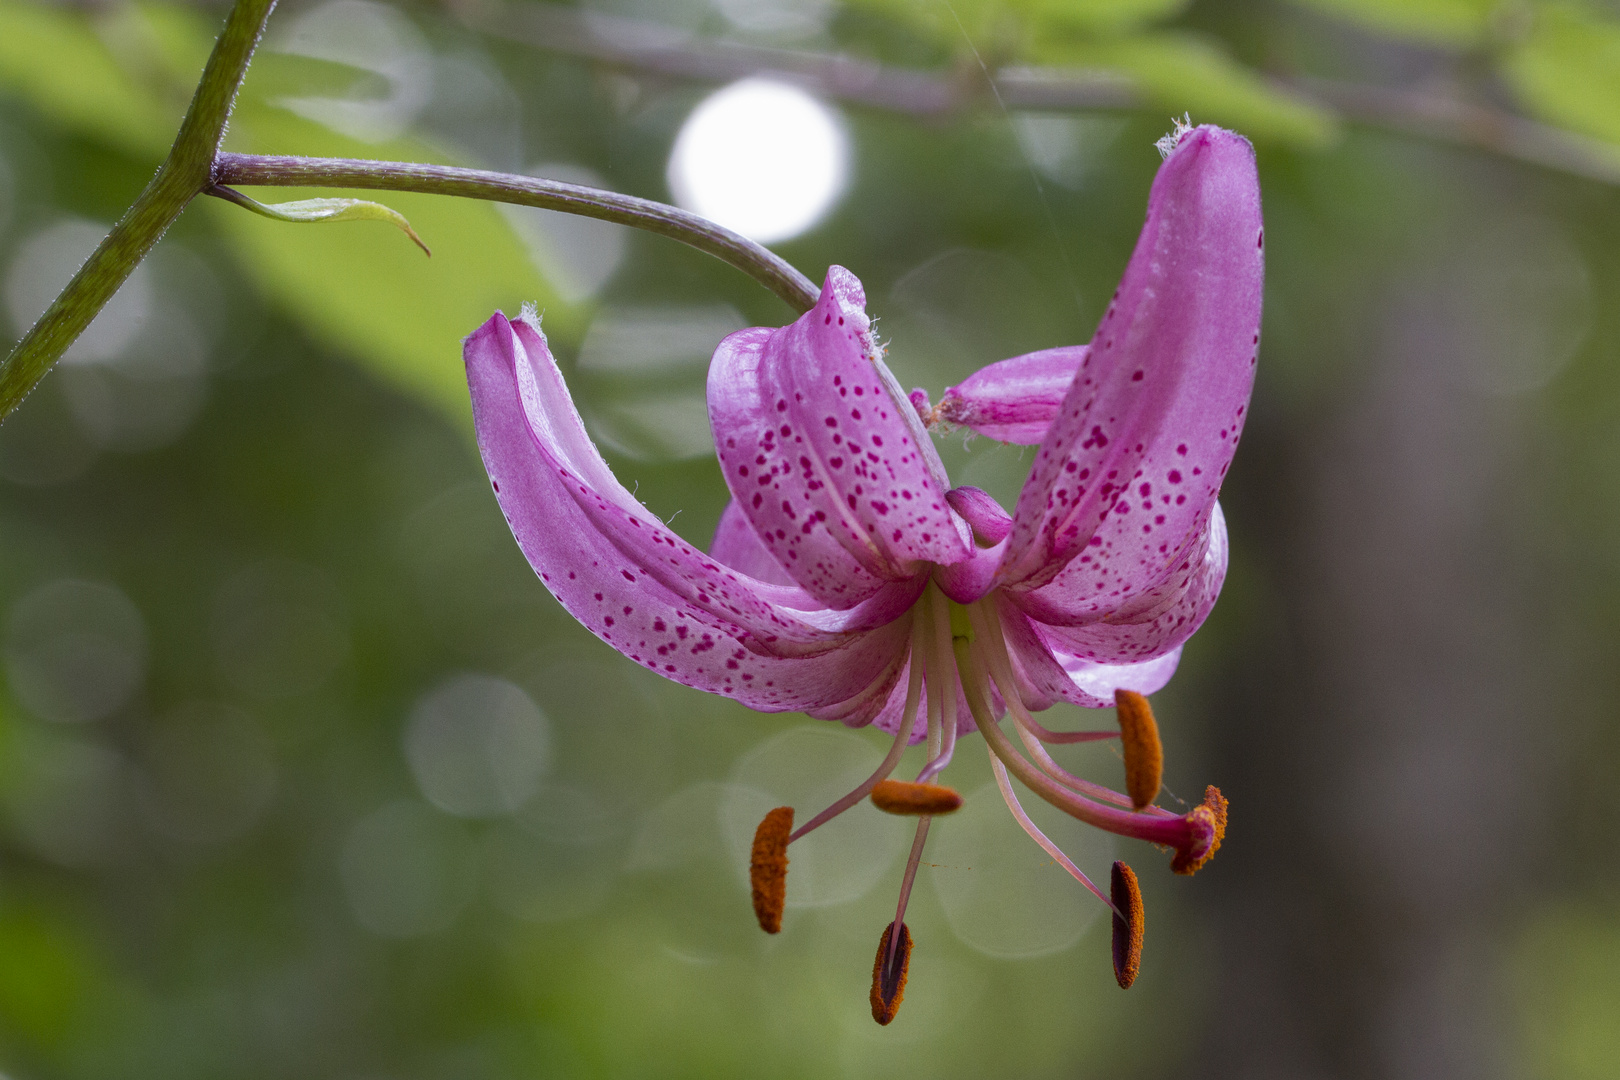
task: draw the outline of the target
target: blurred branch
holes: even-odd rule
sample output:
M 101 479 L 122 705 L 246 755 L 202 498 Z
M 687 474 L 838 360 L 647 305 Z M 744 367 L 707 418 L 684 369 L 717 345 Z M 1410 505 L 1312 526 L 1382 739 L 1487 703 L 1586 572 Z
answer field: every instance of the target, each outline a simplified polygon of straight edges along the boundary
M 194 196 L 211 184 L 210 166 L 224 133 L 236 94 L 275 0 L 237 0 L 213 49 L 171 150 L 156 175 L 57 297 L 0 365 L 0 420 L 14 410 L 93 319 Z
M 1521 117 L 1505 110 L 1471 102 L 1442 90 L 1419 90 L 1297 77 L 1287 83 L 1358 123 L 1482 150 L 1516 160 L 1611 184 L 1620 184 L 1620 147 Z
M 544 50 L 598 61 L 605 64 L 696 81 L 725 82 L 754 75 L 768 75 L 794 82 L 827 97 L 913 115 L 940 116 L 955 113 L 984 96 L 984 78 L 976 64 L 945 75 L 920 70 L 890 67 L 851 56 L 783 49 L 697 37 L 655 22 L 619 17 L 541 2 L 504 3 L 500 0 L 476 0 L 455 6 L 461 19 L 473 28 Z M 997 91 L 1009 107 L 1038 108 L 1134 109 L 1143 103 L 1127 82 L 1111 73 L 1066 74 L 1061 78 L 1033 69 L 1003 69 L 994 76 Z
M 697 215 L 665 204 L 609 191 L 540 178 L 456 167 L 370 160 L 249 155 L 220 152 L 214 161 L 213 180 L 218 185 L 312 186 L 405 191 L 472 198 L 537 207 L 614 222 L 676 239 L 744 271 L 799 312 L 808 311 L 816 302 L 819 292 L 809 279 L 776 254 L 753 241 Z
M 1136 110 L 1153 105 L 1128 80 L 1113 72 L 1029 67 L 1002 67 L 986 77 L 976 67 L 941 73 L 887 66 L 849 56 L 775 48 L 697 37 L 657 23 L 605 15 L 549 3 L 473 0 L 455 5 L 462 20 L 474 28 L 537 48 L 637 71 L 705 82 L 725 82 L 751 76 L 768 76 L 794 82 L 828 98 L 923 117 L 947 116 L 994 95 L 1009 108 L 1044 110 Z M 1620 185 L 1620 148 L 1439 91 L 1329 81 L 1300 76 L 1271 79 L 1279 90 L 1361 125 L 1453 144 L 1607 183 Z

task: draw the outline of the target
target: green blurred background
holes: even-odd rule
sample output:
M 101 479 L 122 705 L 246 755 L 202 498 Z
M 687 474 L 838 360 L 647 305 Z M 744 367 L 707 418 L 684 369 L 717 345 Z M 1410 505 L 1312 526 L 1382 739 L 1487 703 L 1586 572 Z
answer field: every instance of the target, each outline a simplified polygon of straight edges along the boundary
M 943 1077 L 1617 1077 L 1620 1065 L 1620 279 L 1620 6 L 1483 0 L 598 0 L 580 7 L 299 0 L 277 10 L 231 126 L 230 149 L 450 161 L 580 180 L 667 201 L 670 150 L 693 108 L 743 68 L 836 54 L 857 60 L 817 87 L 848 140 L 848 185 L 816 226 L 774 247 L 815 279 L 834 261 L 860 274 L 901 383 L 938 391 L 992 359 L 1088 338 L 1133 245 L 1169 114 L 1228 124 L 1256 140 L 1270 241 L 1265 335 L 1253 416 L 1224 494 L 1234 553 L 1224 597 L 1158 704 L 1174 794 L 1218 783 L 1234 804 L 1227 846 L 1194 880 L 1172 877 L 1159 854 L 1038 816 L 1091 873 L 1124 856 L 1141 874 L 1150 918 L 1142 978 L 1123 994 L 1109 974 L 1107 920 L 1000 812 L 976 738 L 949 773 L 969 809 L 937 824 L 909 918 L 917 943 L 906 1004 L 892 1028 L 873 1026 L 865 1003 L 874 945 L 893 908 L 907 830 L 866 807 L 796 849 L 790 910 L 780 938 L 759 934 L 746 899 L 746 843 L 763 807 L 828 800 L 881 757 L 883 737 L 746 709 L 656 679 L 595 641 L 549 599 L 508 536 L 473 448 L 458 341 L 494 310 L 536 301 L 588 422 L 622 479 L 688 539 L 705 544 L 725 499 L 701 405 L 707 352 L 732 328 L 786 322 L 789 310 L 734 270 L 669 241 L 541 212 L 386 193 L 435 250 L 431 261 L 382 224 L 282 226 L 200 199 L 0 435 L 0 1073 L 9 1080 L 72 1078 Z M 161 161 L 224 10 L 217 5 L 0 3 L 0 328 L 17 338 Z M 1031 452 L 944 437 L 953 477 L 1013 500 Z M 998 107 L 984 76 L 1031 79 L 1032 64 L 1096 88 L 1091 108 Z M 944 106 L 881 100 L 873 73 L 927 73 Z M 1116 755 L 1068 747 L 1071 767 L 1118 784 Z

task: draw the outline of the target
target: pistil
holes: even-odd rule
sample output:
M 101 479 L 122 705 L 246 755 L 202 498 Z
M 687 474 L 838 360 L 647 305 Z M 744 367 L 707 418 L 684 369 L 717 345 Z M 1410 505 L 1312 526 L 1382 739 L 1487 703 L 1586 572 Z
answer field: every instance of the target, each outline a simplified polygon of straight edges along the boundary
M 990 675 L 1014 720 L 1014 726 L 1031 757 L 1046 774 L 1074 791 L 1122 807 L 1130 807 L 1164 817 L 1177 817 L 1171 812 L 1148 806 L 1152 799 L 1138 807 L 1133 798 L 1091 781 L 1075 776 L 1062 768 L 1049 754 L 1037 733 L 1038 726 L 1024 704 L 1015 681 L 999 620 L 994 611 L 976 603 L 968 610 L 972 623 L 982 634 Z M 1127 775 L 1129 779 L 1131 756 L 1127 751 Z M 1139 745 L 1146 739 L 1136 739 Z
M 987 748 L 998 788 L 1015 819 L 1031 838 L 1084 887 L 1110 908 L 1114 922 L 1114 968 L 1121 987 L 1129 987 L 1139 969 L 1144 915 L 1135 875 L 1124 863 L 1115 862 L 1108 894 L 1102 891 L 1034 823 L 1020 803 L 1010 779 L 1014 776 L 1041 798 L 1078 820 L 1113 833 L 1174 848 L 1173 871 L 1191 875 L 1213 856 L 1224 836 L 1228 803 L 1216 788 L 1208 788 L 1203 803 L 1182 816 L 1152 805 L 1160 786 L 1162 748 L 1150 707 L 1144 697 L 1125 690 L 1116 694 L 1128 795 L 1070 774 L 1053 760 L 1043 743 L 1088 741 L 1115 733 L 1054 733 L 1037 724 L 1024 702 L 993 598 L 966 605 L 954 604 L 931 583 L 915 607 L 911 629 L 907 693 L 894 740 L 882 763 L 867 780 L 794 831 L 791 808 L 778 808 L 767 815 L 757 831 L 750 865 L 756 914 L 767 933 L 779 931 L 784 904 L 788 845 L 870 796 L 877 809 L 919 818 L 891 922 L 883 933 L 874 965 L 871 1001 L 874 1019 L 884 1025 L 894 1020 L 903 996 L 912 941 L 905 917 L 933 816 L 957 810 L 962 800 L 953 789 L 933 782 L 952 759 L 956 742 L 959 697 L 964 699 Z M 915 781 L 891 780 L 926 699 L 927 757 Z M 1023 756 L 994 718 L 993 690 L 999 694 L 1030 757 Z
M 920 784 L 930 782 L 942 772 L 952 759 L 957 738 L 958 719 L 957 710 L 957 680 L 953 678 L 955 664 L 951 649 L 952 631 L 952 605 L 934 584 L 930 583 L 926 593 L 933 633 L 930 667 L 937 677 L 930 684 L 930 703 L 937 703 L 941 742 L 937 748 L 930 744 L 930 760 L 916 778 Z M 931 709 L 930 720 L 931 725 L 936 714 Z
M 978 729 L 1007 769 L 1036 794 L 1071 816 L 1106 831 L 1175 848 L 1178 853 L 1171 868 L 1181 873 L 1191 873 L 1203 865 L 1218 843 L 1216 814 L 1209 802 L 1180 817 L 1137 813 L 1092 801 L 1068 789 L 1039 770 L 1019 754 L 991 716 L 983 673 L 987 667 L 978 644 L 959 637 L 953 643 L 957 661 L 957 670 Z M 1217 789 L 1209 789 L 1224 806 Z
M 1084 887 L 1105 904 L 1113 908 L 1114 904 L 1066 855 L 1033 821 L 1023 808 L 1012 787 L 1005 767 L 994 753 L 990 752 L 991 766 L 1000 792 L 1009 810 L 1026 833 L 1061 866 Z

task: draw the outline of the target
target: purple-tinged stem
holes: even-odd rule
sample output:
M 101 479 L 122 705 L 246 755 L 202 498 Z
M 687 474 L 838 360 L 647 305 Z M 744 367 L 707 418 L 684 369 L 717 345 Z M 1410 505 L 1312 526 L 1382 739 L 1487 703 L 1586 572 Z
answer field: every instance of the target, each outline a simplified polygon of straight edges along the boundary
M 744 271 L 799 313 L 808 312 L 816 303 L 820 292 L 806 276 L 763 246 L 698 215 L 655 201 L 547 179 L 460 167 L 374 160 L 250 155 L 221 152 L 214 161 L 213 182 L 220 185 L 307 186 L 406 191 L 465 197 L 536 207 L 610 221 L 676 239 Z

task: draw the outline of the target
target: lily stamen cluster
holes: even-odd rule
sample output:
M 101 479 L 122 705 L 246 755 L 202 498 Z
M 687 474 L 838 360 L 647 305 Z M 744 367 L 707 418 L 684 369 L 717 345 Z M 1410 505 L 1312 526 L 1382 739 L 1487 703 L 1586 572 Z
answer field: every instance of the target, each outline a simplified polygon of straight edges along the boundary
M 1025 832 L 1078 882 L 1112 910 L 1115 927 L 1116 978 L 1128 988 L 1140 964 L 1143 916 L 1135 875 L 1123 862 L 1115 864 L 1113 893 L 1123 888 L 1132 899 L 1126 905 L 1097 886 L 1029 817 L 1012 786 L 1008 771 L 1044 800 L 1078 820 L 1124 837 L 1146 840 L 1174 851 L 1173 870 L 1190 875 L 1209 861 L 1225 836 L 1227 802 L 1216 787 L 1209 787 L 1204 804 L 1180 815 L 1152 804 L 1160 789 L 1163 753 L 1151 707 L 1143 695 L 1124 689 L 1115 690 L 1119 731 L 1052 733 L 1035 723 L 1021 698 L 995 603 L 987 598 L 965 606 L 952 602 L 931 584 L 915 608 L 908 658 L 909 681 L 898 734 L 889 753 L 870 777 L 789 835 L 783 821 L 792 821 L 792 808 L 780 807 L 767 814 L 756 832 L 751 862 L 756 911 L 762 929 L 779 933 L 784 902 L 788 846 L 868 797 L 880 811 L 920 817 L 902 881 L 895 919 L 883 933 L 872 994 L 874 1020 L 887 1025 L 897 1013 L 905 980 L 897 974 L 898 949 L 911 947 L 911 934 L 893 935 L 892 926 L 905 927 L 904 917 L 932 818 L 959 809 L 963 800 L 953 789 L 932 782 L 951 759 L 956 703 L 962 702 L 985 741 L 997 786 L 1008 808 Z M 1054 761 L 1043 744 L 1042 732 L 1057 741 L 1121 737 L 1129 795 L 1072 775 Z M 928 687 L 926 723 L 927 760 L 914 783 L 889 779 L 918 720 L 923 685 Z M 1021 753 L 999 726 L 997 704 L 1004 705 L 1028 754 Z M 762 909 L 759 898 L 767 894 L 772 900 Z

